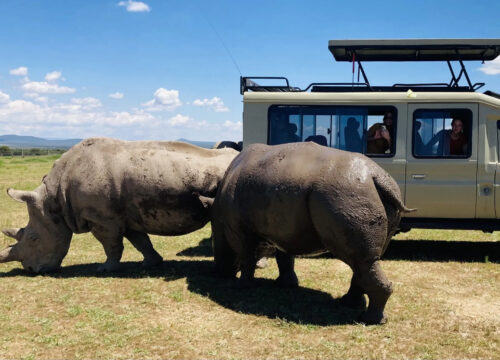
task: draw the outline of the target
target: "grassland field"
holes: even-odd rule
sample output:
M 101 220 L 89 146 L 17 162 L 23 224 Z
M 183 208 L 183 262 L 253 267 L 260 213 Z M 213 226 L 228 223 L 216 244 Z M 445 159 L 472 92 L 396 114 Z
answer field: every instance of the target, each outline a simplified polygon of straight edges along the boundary
M 351 270 L 340 261 L 327 257 L 296 259 L 296 270 L 300 283 L 299 289 L 281 289 L 274 286 L 273 279 L 277 277 L 277 268 L 273 259 L 269 267 L 257 271 L 258 288 L 245 290 L 235 289 L 229 281 L 219 279 L 213 275 L 210 241 L 210 226 L 184 236 L 167 238 L 152 235 L 152 241 L 165 260 L 163 265 L 153 270 L 145 270 L 140 267 L 141 255 L 126 241 L 123 260 L 126 266 L 119 273 L 97 274 L 97 265 L 106 259 L 101 245 L 89 234 L 75 235 L 61 272 L 40 276 L 32 276 L 24 272 L 20 263 L 0 264 L 0 358 L 27 359 L 109 358 L 180 359 L 193 358 L 216 359 L 348 359 L 500 359 L 500 294 L 499 233 L 488 234 L 474 231 L 441 231 L 415 230 L 397 235 L 391 244 L 381 265 L 395 288 L 386 308 L 389 322 L 382 326 L 366 326 L 355 321 L 360 312 L 339 307 L 337 299 L 348 290 Z M 6 188 L 34 189 L 57 157 L 0 158 L 0 228 L 26 226 L 28 218 L 26 206 L 8 198 Z M 1 234 L 0 249 L 15 241 Z

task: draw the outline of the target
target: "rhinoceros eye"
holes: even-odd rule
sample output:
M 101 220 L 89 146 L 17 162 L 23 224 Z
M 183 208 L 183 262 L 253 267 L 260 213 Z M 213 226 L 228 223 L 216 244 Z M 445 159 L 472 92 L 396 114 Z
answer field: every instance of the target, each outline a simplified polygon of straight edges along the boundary
M 28 236 L 28 240 L 33 241 L 33 242 L 38 240 L 38 237 L 36 233 L 30 233 Z

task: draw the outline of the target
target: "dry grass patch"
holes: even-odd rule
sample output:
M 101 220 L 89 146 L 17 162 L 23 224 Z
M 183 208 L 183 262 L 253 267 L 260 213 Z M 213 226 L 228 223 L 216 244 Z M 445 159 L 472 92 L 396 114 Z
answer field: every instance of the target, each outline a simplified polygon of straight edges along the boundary
M 273 280 L 277 275 L 276 263 L 257 272 L 259 287 L 248 290 L 235 290 L 232 283 L 213 276 L 208 226 L 197 232 L 181 237 L 152 237 L 155 247 L 165 258 L 165 264 L 147 272 L 140 267 L 141 255 L 127 241 L 124 254 L 125 268 L 116 274 L 96 274 L 97 264 L 105 259 L 103 248 L 90 234 L 75 235 L 61 272 L 43 276 L 28 276 L 17 263 L 0 264 L 0 358 L 149 358 L 214 358 L 235 359 L 258 358 L 364 358 L 368 359 L 405 358 L 433 359 L 450 358 L 497 358 L 499 352 L 500 306 L 498 250 L 498 233 L 418 231 L 398 235 L 382 264 L 395 289 L 387 305 L 388 324 L 381 326 L 364 326 L 353 321 L 360 313 L 340 307 L 336 300 L 348 289 L 351 273 L 349 268 L 339 261 L 328 258 L 300 258 L 295 266 L 301 283 L 300 289 L 281 289 L 274 287 Z M 22 226 L 28 221 L 25 206 L 8 198 L 4 190 L 8 186 L 31 190 L 38 185 L 43 174 L 49 171 L 53 158 L 44 163 L 3 160 L 0 164 L 0 226 Z M 0 242 L 2 248 L 13 241 L 1 235 Z M 474 251 L 452 251 L 454 244 L 466 250 L 472 245 Z M 414 248 L 417 241 L 429 246 Z

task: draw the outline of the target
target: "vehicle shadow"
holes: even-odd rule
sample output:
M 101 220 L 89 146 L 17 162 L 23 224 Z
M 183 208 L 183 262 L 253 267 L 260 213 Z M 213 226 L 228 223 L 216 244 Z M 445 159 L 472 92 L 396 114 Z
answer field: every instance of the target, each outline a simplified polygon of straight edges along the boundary
M 213 262 L 208 260 L 168 260 L 159 266 L 149 270 L 141 269 L 140 262 L 125 262 L 120 271 L 111 273 L 97 273 L 98 263 L 63 266 L 60 271 L 43 275 L 54 278 L 99 277 L 112 278 L 149 278 L 153 277 L 162 278 L 167 282 L 186 277 L 189 291 L 205 297 L 226 308 L 240 313 L 265 317 L 277 320 L 277 326 L 287 326 L 291 323 L 314 326 L 321 326 L 354 324 L 362 310 L 354 310 L 341 306 L 338 299 L 334 298 L 328 293 L 318 290 L 302 287 L 292 289 L 276 287 L 274 280 L 257 278 L 255 282 L 256 286 L 249 289 L 238 289 L 235 280 L 227 279 L 216 276 Z M 19 268 L 5 273 L 0 273 L 0 278 L 11 277 L 24 277 L 31 276 L 25 271 Z
M 390 242 L 389 246 L 382 259 L 394 260 L 427 261 L 434 261 L 438 262 L 445 261 L 474 262 L 491 262 L 496 263 L 500 262 L 500 242 L 450 241 L 427 240 L 423 239 L 421 240 L 395 240 Z
M 500 242 L 454 241 L 445 241 L 420 239 L 422 240 L 394 240 L 390 242 L 389 246 L 382 259 L 393 260 L 426 261 L 433 261 L 437 262 L 446 261 L 473 262 L 483 262 L 487 261 L 495 263 L 500 263 Z M 197 246 L 188 248 L 177 253 L 177 256 L 199 257 L 212 257 L 211 238 L 204 238 Z M 334 258 L 329 254 L 320 255 L 320 257 Z

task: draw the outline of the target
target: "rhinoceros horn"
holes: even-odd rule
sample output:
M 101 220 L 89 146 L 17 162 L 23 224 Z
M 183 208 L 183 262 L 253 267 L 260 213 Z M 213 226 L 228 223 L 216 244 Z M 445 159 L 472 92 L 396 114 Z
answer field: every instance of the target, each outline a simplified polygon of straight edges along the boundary
M 1 229 L 2 233 L 9 237 L 16 239 L 18 241 L 21 239 L 22 233 L 20 228 L 8 228 L 6 229 Z
M 194 193 L 195 196 L 198 196 L 198 198 L 202 204 L 204 208 L 210 209 L 212 206 L 214 202 L 214 198 L 212 198 L 200 195 L 198 193 Z
M 19 202 L 21 202 L 32 203 L 36 201 L 38 197 L 38 194 L 34 191 L 25 191 L 17 190 L 10 188 L 7 189 L 7 194 L 13 199 Z
M 18 253 L 17 245 L 13 245 L 8 247 L 2 251 L 0 253 L 0 263 L 8 262 L 13 261 L 20 261 Z

